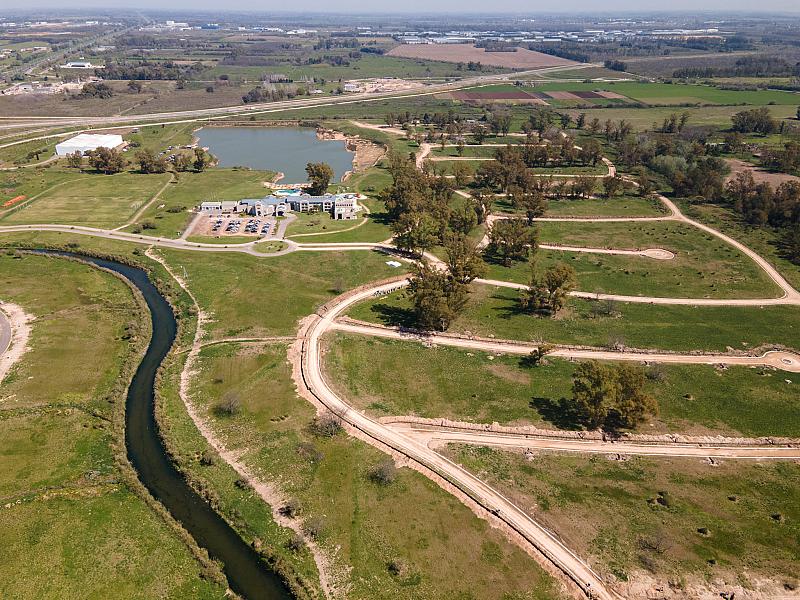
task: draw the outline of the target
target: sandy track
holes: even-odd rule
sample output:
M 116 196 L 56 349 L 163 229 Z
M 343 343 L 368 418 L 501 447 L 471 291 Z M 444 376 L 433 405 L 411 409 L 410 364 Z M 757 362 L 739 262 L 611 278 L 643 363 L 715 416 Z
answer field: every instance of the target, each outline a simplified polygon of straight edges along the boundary
M 450 444 L 465 444 L 500 447 L 507 449 L 525 449 L 577 453 L 634 455 L 660 457 L 764 460 L 787 459 L 793 460 L 800 458 L 800 446 L 720 446 L 678 443 L 666 444 L 647 444 L 622 441 L 575 440 L 518 435 L 490 432 L 466 431 L 458 431 L 426 426 L 418 426 L 410 424 L 390 424 L 389 427 L 402 434 L 421 442 L 434 449 Z
M 28 345 L 31 329 L 30 323 L 34 320 L 32 316 L 28 314 L 18 305 L 6 302 L 0 302 L 0 383 L 14 366 L 22 357 L 28 349 Z
M 464 469 L 421 443 L 397 432 L 352 408 L 329 387 L 322 374 L 320 348 L 320 339 L 335 323 L 335 318 L 354 304 L 372 296 L 376 289 L 390 289 L 397 284 L 390 283 L 340 297 L 338 302 L 327 307 L 321 316 L 316 316 L 307 328 L 303 342 L 299 369 L 294 369 L 301 375 L 296 382 L 298 386 L 363 434 L 381 449 L 387 446 L 422 467 L 424 471 L 443 478 L 524 538 L 548 563 L 555 566 L 587 596 L 590 589 L 592 597 L 601 600 L 612 600 L 620 597 L 606 587 L 601 577 L 573 552 L 510 500 Z
M 660 352 L 635 352 L 611 351 L 600 349 L 577 349 L 562 347 L 554 350 L 550 355 L 556 357 L 584 360 L 628 361 L 673 364 L 690 364 L 752 366 L 769 366 L 789 372 L 800 372 L 800 355 L 786 351 L 771 351 L 758 356 L 735 355 L 715 353 L 703 354 L 687 354 Z M 406 332 L 393 328 L 335 321 L 329 328 L 338 331 L 376 337 L 411 341 L 505 354 L 527 355 L 537 348 L 537 344 L 508 340 L 492 340 L 480 338 L 465 338 L 442 334 L 429 333 L 423 334 Z

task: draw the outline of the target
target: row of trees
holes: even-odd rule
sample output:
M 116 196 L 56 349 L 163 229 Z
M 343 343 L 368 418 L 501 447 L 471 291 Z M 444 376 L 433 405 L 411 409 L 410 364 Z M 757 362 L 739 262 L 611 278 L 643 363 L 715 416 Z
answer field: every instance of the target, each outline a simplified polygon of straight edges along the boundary
M 66 156 L 67 166 L 73 168 L 82 168 L 84 155 L 90 167 L 96 171 L 105 174 L 112 174 L 119 173 L 126 169 L 129 163 L 120 151 L 102 147 L 95 150 L 86 152 L 85 155 L 78 151 Z M 203 171 L 212 162 L 213 157 L 200 148 L 195 148 L 192 156 L 182 153 L 176 155 L 171 164 L 176 171 L 183 172 L 193 170 L 197 172 Z M 170 163 L 164 156 L 156 155 L 152 150 L 144 149 L 138 151 L 135 156 L 135 160 L 139 167 L 139 171 L 146 174 L 163 173 L 169 169 Z

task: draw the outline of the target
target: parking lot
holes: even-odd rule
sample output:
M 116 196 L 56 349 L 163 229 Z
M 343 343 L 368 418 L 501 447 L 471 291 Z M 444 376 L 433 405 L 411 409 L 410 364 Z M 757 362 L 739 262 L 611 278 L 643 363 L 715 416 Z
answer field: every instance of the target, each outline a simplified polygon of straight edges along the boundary
M 196 223 L 190 235 L 219 237 L 232 236 L 251 236 L 255 238 L 274 237 L 277 230 L 277 220 L 273 217 L 251 217 L 240 215 L 223 215 L 202 215 Z

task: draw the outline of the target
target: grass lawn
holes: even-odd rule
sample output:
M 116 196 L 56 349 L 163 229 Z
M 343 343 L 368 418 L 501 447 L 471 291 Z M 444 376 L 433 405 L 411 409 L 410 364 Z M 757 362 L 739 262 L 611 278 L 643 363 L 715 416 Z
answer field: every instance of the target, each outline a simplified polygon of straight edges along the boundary
M 795 587 L 800 563 L 800 466 L 787 462 L 724 461 L 713 467 L 701 460 L 633 457 L 626 461 L 611 461 L 603 456 L 540 454 L 531 458 L 484 447 L 450 446 L 446 454 L 469 469 L 485 477 L 551 530 L 580 555 L 591 558 L 592 565 L 604 575 L 612 575 L 621 581 L 636 581 L 641 574 L 675 582 L 680 590 L 693 583 L 709 586 L 708 598 L 731 585 L 754 586 L 761 579 L 771 579 L 773 586 L 764 597 L 785 597 L 784 582 Z
M 520 311 L 518 304 L 519 293 L 514 289 L 480 285 L 473 285 L 467 307 L 451 326 L 450 331 L 467 332 L 480 336 L 564 344 L 587 345 L 603 347 L 621 342 L 629 347 L 683 351 L 697 350 L 723 352 L 729 347 L 742 350 L 767 345 L 785 345 L 799 350 L 800 315 L 796 308 L 789 306 L 751 307 L 725 307 L 652 305 L 641 303 L 605 303 L 573 298 L 556 318 L 539 318 Z M 391 325 L 411 324 L 410 303 L 402 291 L 379 299 L 371 299 L 354 306 L 348 314 L 354 318 Z
M 800 265 L 792 263 L 783 256 L 780 251 L 781 233 L 767 226 L 753 226 L 745 223 L 731 210 L 725 206 L 710 204 L 698 204 L 681 201 L 679 206 L 683 212 L 692 218 L 708 224 L 717 229 L 743 242 L 773 264 L 788 281 L 796 288 L 800 288 Z
M 157 201 L 138 219 L 139 223 L 148 222 L 154 224 L 156 228 L 144 232 L 150 235 L 169 237 L 178 237 L 185 228 L 192 217 L 190 210 L 204 201 L 215 200 L 236 200 L 255 197 L 264 197 L 269 191 L 264 185 L 265 181 L 270 181 L 273 175 L 271 172 L 242 169 L 232 169 L 212 168 L 200 173 L 188 172 L 179 174 L 178 181 L 169 185 Z
M 91 174 L 80 175 L 76 172 L 68 182 L 51 188 L 23 208 L 8 215 L 3 219 L 3 224 L 28 224 L 47 223 L 70 224 L 110 228 L 123 224 L 142 206 L 148 202 L 169 179 L 169 174 L 147 175 L 126 172 L 113 175 Z
M 548 199 L 548 207 L 545 216 L 599 217 L 618 217 L 660 216 L 665 214 L 663 204 L 657 200 L 635 196 L 621 196 L 612 198 L 574 199 Z
M 121 433 L 113 423 L 125 402 L 124 387 L 118 384 L 121 370 L 136 357 L 144 344 L 148 326 L 127 286 L 113 276 L 72 261 L 27 255 L 20 259 L 0 255 L 0 285 L 4 299 L 17 303 L 34 316 L 29 350 L 0 386 L 0 420 L 3 424 L 0 452 L 4 469 L 0 470 L 0 528 L 3 532 L 0 557 L 5 567 L 0 573 L 0 596 L 7 598 L 55 597 L 219 598 L 224 590 L 199 578 L 200 567 L 182 541 L 125 483 L 125 476 L 113 455 L 122 445 Z M 42 281 L 58 281 L 58 285 L 43 285 Z
M 571 398 L 571 377 L 575 365 L 569 361 L 550 358 L 546 366 L 527 368 L 521 364 L 521 356 L 493 356 L 486 353 L 442 346 L 430 348 L 416 342 L 378 339 L 355 335 L 336 334 L 326 340 L 325 377 L 348 401 L 374 415 L 414 415 L 432 418 L 442 417 L 484 423 L 536 424 L 542 426 L 575 429 L 580 427 L 560 403 L 562 398 Z M 659 402 L 659 416 L 650 418 L 639 429 L 645 432 L 733 433 L 743 435 L 796 435 L 800 421 L 796 408 L 797 392 L 783 380 L 787 374 L 779 371 L 734 367 L 722 372 L 704 365 L 659 365 L 659 381 L 648 379 L 647 389 Z M 414 381 L 414 386 L 404 385 L 404 381 Z
M 538 223 L 540 243 L 559 244 L 575 246 L 626 249 L 661 248 L 672 251 L 676 256 L 671 260 L 657 260 L 638 256 L 606 255 L 540 249 L 535 255 L 540 268 L 562 261 L 572 265 L 577 273 L 579 290 L 645 296 L 702 298 L 706 297 L 741 298 L 775 297 L 779 295 L 778 288 L 755 263 L 725 242 L 685 224 L 657 222 L 631 223 L 548 223 Z M 510 267 L 489 263 L 488 278 L 524 283 L 530 280 L 530 268 L 527 262 L 517 262 Z
M 371 251 L 317 252 L 297 252 L 274 258 L 260 258 L 242 254 L 224 254 L 216 255 L 185 251 L 164 250 L 163 254 L 170 264 L 178 269 L 185 268 L 189 283 L 203 309 L 210 312 L 214 319 L 209 329 L 211 337 L 293 335 L 298 320 L 313 312 L 316 307 L 342 292 L 367 282 L 400 274 L 402 269 L 394 269 L 384 263 L 389 259 L 386 255 Z
M 546 600 L 561 598 L 553 581 L 529 557 L 455 499 L 422 476 L 409 469 L 400 469 L 394 482 L 382 486 L 371 481 L 369 471 L 386 458 L 384 454 L 343 434 L 328 438 L 314 437 L 306 427 L 315 414 L 312 406 L 295 395 L 284 344 L 255 345 L 223 344 L 205 348 L 200 355 L 200 371 L 191 392 L 200 410 L 214 415 L 213 407 L 226 392 L 234 391 L 241 398 L 241 410 L 235 417 L 212 417 L 215 430 L 222 436 L 228 448 L 244 450 L 244 460 L 261 475 L 278 483 L 286 497 L 296 499 L 301 507 L 298 519 L 320 525 L 319 543 L 332 559 L 332 567 L 342 584 L 349 586 L 348 598 L 446 598 L 461 597 L 496 598 L 521 597 Z M 214 477 L 195 460 L 190 468 L 201 478 Z M 404 564 L 399 575 L 392 575 L 387 566 L 393 561 Z
M 299 236 L 297 241 L 304 242 L 302 241 L 312 242 L 319 238 L 319 241 L 327 241 L 328 235 L 319 235 L 307 236 L 302 234 L 324 234 L 341 232 L 343 230 L 352 228 L 363 223 L 365 218 L 362 213 L 357 219 L 351 220 L 335 220 L 330 217 L 330 214 L 325 212 L 321 213 L 295 213 L 297 219 L 288 226 L 286 232 L 286 237 L 290 238 L 294 236 Z
M 234 235 L 230 236 L 215 236 L 195 235 L 186 237 L 187 242 L 218 244 L 221 245 L 231 244 L 229 245 L 247 243 L 256 241 L 260 238 L 256 236 L 238 236 Z

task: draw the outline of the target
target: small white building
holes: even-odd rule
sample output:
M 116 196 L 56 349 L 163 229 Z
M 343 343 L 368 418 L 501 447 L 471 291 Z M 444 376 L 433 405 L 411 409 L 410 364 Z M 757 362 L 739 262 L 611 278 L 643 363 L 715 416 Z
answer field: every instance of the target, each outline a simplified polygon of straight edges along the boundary
M 75 153 L 77 151 L 83 153 L 103 147 L 110 149 L 120 147 L 123 143 L 123 139 L 121 135 L 113 134 L 88 134 L 84 133 L 64 141 L 56 145 L 56 154 L 59 156 L 64 156 Z

